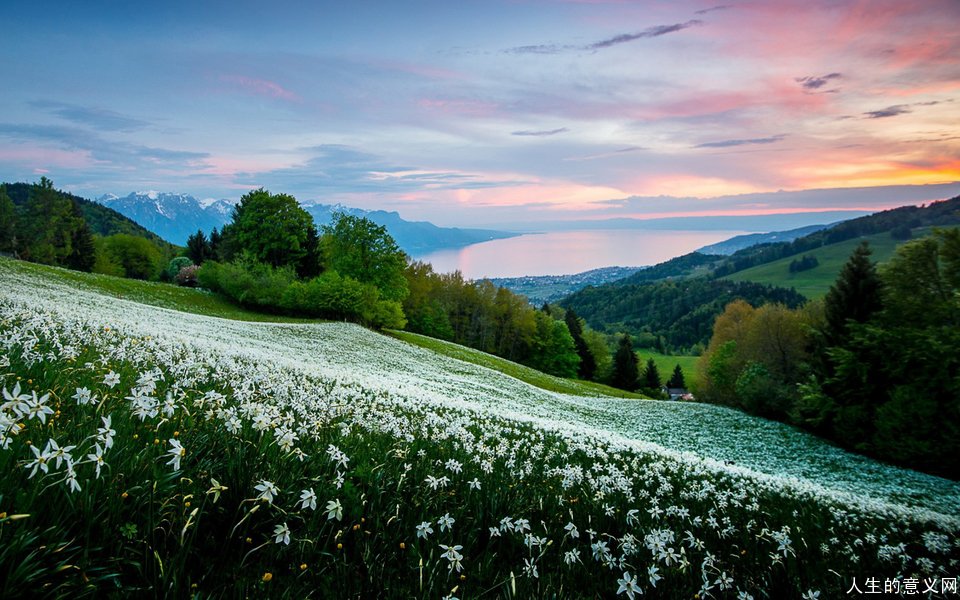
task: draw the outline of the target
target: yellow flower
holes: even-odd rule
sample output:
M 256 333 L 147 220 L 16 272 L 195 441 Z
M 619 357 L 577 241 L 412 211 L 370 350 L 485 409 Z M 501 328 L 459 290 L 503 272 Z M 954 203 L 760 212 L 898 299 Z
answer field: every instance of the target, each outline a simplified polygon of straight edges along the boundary
M 404 542 L 401 542 L 399 545 L 401 550 L 405 550 L 406 547 Z
M 266 583 L 266 582 L 270 582 L 272 580 L 273 576 L 271 572 L 266 572 L 262 577 L 262 581 Z
M 307 569 L 307 565 L 306 563 L 302 563 L 300 566 L 300 570 L 303 571 L 304 571 Z
M 337 549 L 340 550 L 343 548 L 342 542 L 337 544 Z

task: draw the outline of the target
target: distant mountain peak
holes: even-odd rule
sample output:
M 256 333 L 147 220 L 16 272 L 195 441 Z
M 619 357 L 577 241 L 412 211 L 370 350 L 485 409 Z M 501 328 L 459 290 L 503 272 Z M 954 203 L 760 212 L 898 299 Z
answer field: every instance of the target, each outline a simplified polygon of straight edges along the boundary
M 98 203 L 107 205 L 170 242 L 183 245 L 189 236 L 200 230 L 208 233 L 215 228 L 221 228 L 232 220 L 233 211 L 239 200 L 207 198 L 200 200 L 191 195 L 148 190 L 130 193 L 122 198 L 108 193 L 96 199 Z M 398 213 L 379 210 L 373 211 L 345 206 L 339 203 L 329 204 L 308 201 L 300 204 L 313 218 L 318 227 L 328 224 L 336 213 L 341 212 L 349 215 L 368 218 L 387 229 L 402 249 L 412 255 L 421 255 L 437 249 L 459 247 L 496 238 L 510 237 L 517 234 L 489 230 L 442 228 L 427 222 L 413 222 L 402 219 Z

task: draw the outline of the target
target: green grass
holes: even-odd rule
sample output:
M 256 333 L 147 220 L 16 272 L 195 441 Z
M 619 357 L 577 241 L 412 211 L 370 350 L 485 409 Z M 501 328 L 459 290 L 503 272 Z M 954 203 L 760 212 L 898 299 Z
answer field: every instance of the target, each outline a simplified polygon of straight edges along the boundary
M 192 288 L 183 287 L 168 283 L 143 281 L 75 271 L 0 257 L 0 268 L 9 270 L 15 273 L 41 274 L 64 283 L 70 284 L 82 289 L 93 290 L 113 297 L 126 299 L 143 304 L 185 312 L 242 321 L 257 322 L 308 323 L 319 320 L 261 313 L 243 308 L 216 294 Z
M 889 233 L 882 233 L 831 244 L 796 256 L 792 256 L 737 272 L 724 278 L 734 281 L 750 281 L 792 288 L 808 298 L 813 299 L 824 297 L 855 248 L 864 240 L 868 242 L 873 252 L 872 259 L 876 262 L 885 262 L 892 257 L 897 246 L 905 242 L 898 240 L 894 240 Z M 797 273 L 790 273 L 789 266 L 792 261 L 803 255 L 815 256 L 819 263 L 817 267 Z M 914 229 L 914 239 L 925 236 L 931 232 L 930 228 Z
M 566 379 L 549 375 L 539 371 L 484 352 L 445 341 L 409 332 L 392 330 L 388 333 L 396 338 L 443 355 L 488 368 L 500 372 L 545 390 L 567 394 L 593 396 L 603 395 L 627 398 L 643 398 L 643 396 L 598 383 L 579 380 Z
M 649 358 L 653 358 L 662 379 L 665 383 L 670 378 L 676 365 L 680 365 L 684 375 L 686 385 L 689 389 L 696 379 L 697 371 L 698 356 L 685 356 L 665 355 L 649 349 L 642 349 L 637 352 L 641 369 L 645 368 L 646 362 Z

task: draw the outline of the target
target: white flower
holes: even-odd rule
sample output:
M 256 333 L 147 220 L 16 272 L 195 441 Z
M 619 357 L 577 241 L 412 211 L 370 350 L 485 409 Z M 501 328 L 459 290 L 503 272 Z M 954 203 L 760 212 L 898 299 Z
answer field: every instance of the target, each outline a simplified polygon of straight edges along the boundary
M 88 388 L 84 387 L 82 388 L 76 388 L 76 392 L 72 398 L 76 401 L 78 405 L 84 405 L 91 404 L 95 402 L 95 397 Z
M 569 536 L 573 539 L 579 538 L 579 532 L 576 526 L 572 522 L 568 522 L 564 529 L 567 531 Z
M 481 488 L 481 484 L 480 480 L 475 478 L 474 480 L 468 482 L 469 488 L 469 489 L 474 490 L 480 490 Z
M 73 461 L 70 451 L 77 447 L 74 445 L 68 446 L 61 448 L 54 439 L 50 438 L 47 443 L 44 453 L 48 456 L 48 461 L 56 460 L 56 468 L 59 469 L 65 460 L 69 469 L 71 468 Z
M 206 495 L 212 494 L 214 495 L 213 502 L 216 503 L 218 502 L 221 492 L 226 490 L 229 488 L 222 485 L 215 479 L 211 477 L 211 488 L 206 491 Z
M 271 481 L 263 480 L 254 488 L 260 492 L 257 498 L 272 504 L 274 499 L 279 493 L 279 489 Z
M 274 539 L 276 544 L 283 543 L 289 546 L 290 542 L 290 530 L 286 522 L 281 525 L 276 525 L 274 531 Z
M 112 418 L 112 414 L 101 418 L 104 427 L 98 428 L 98 439 L 103 442 L 105 451 L 113 446 L 113 438 L 117 432 L 111 426 Z
M 452 572 L 455 568 L 458 572 L 462 571 L 462 566 L 461 562 L 463 557 L 458 551 L 462 549 L 462 545 L 449 546 L 440 544 L 440 548 L 444 549 L 445 551 L 442 557 L 447 558 L 449 562 L 449 568 Z
M 88 460 L 94 463 L 96 468 L 96 478 L 100 478 L 101 469 L 104 464 L 103 455 L 103 451 L 99 443 L 95 443 L 95 449 L 94 453 L 87 455 Z
M 26 418 L 34 417 L 40 420 L 44 425 L 46 421 L 46 415 L 51 415 L 55 412 L 53 409 L 46 405 L 46 403 L 49 398 L 49 393 L 38 398 L 35 391 L 34 391 L 31 398 L 26 402 Z
M 327 519 L 331 520 L 335 518 L 339 521 L 342 520 L 343 512 L 343 508 L 338 498 L 327 502 L 326 511 Z
M 820 596 L 820 591 L 808 590 L 802 597 L 803 600 L 817 600 Z
M 118 374 L 111 370 L 104 378 L 103 383 L 112 389 L 113 388 L 120 383 L 120 378 Z
M 168 440 L 171 447 L 167 452 L 171 459 L 166 464 L 171 465 L 174 471 L 180 470 L 181 464 L 181 459 L 186 455 L 186 450 L 178 440 L 172 438 Z
M 34 459 L 25 464 L 25 468 L 30 468 L 31 472 L 27 479 L 33 478 L 36 474 L 38 470 L 42 470 L 45 474 L 49 472 L 48 456 L 40 451 L 36 446 L 31 445 L 30 448 L 34 455 Z
M 68 462 L 67 469 L 67 474 L 65 482 L 69 490 L 73 492 L 77 492 L 81 491 L 81 487 L 78 482 L 76 478 L 76 474 L 73 468 L 72 462 Z
M 416 536 L 419 538 L 427 539 L 429 535 L 433 533 L 433 529 L 430 521 L 425 521 L 416 526 L 417 531 Z
M 582 562 L 580 558 L 580 550 L 575 548 L 575 549 L 568 551 L 564 554 L 564 562 L 569 565 L 578 562 Z
M 652 564 L 648 569 L 648 574 L 649 580 L 652 586 L 655 587 L 657 582 L 663 578 L 659 574 L 658 567 Z
M 301 510 L 309 508 L 316 511 L 317 503 L 317 497 L 313 488 L 302 490 L 300 497 Z
M 448 530 L 452 530 L 452 526 L 455 522 L 455 519 L 451 518 L 448 512 L 444 516 L 439 519 L 437 523 L 440 528 L 441 532 Z
M 622 578 L 618 580 L 619 586 L 617 592 L 617 596 L 625 592 L 630 599 L 630 600 L 634 600 L 635 594 L 643 592 L 637 585 L 637 579 L 628 572 L 624 572 Z
M 538 579 L 539 575 L 537 567 L 535 563 L 529 559 L 524 559 L 525 564 L 524 567 L 524 573 L 533 578 Z

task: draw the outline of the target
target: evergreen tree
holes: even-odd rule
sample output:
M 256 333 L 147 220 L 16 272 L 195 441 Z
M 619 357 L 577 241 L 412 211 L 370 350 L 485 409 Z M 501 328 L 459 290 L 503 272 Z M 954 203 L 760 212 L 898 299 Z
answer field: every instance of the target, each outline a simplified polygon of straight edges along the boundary
M 623 334 L 620 340 L 618 348 L 614 358 L 613 370 L 611 377 L 611 385 L 620 389 L 631 391 L 637 389 L 639 377 L 638 361 L 629 334 Z
M 322 255 L 319 235 L 315 226 L 312 223 L 307 230 L 307 237 L 304 246 L 306 252 L 297 267 L 298 276 L 304 279 L 310 279 L 319 275 L 323 272 Z
M 585 380 L 592 380 L 595 374 L 597 365 L 594 357 L 584 338 L 584 332 L 579 318 L 573 309 L 567 309 L 565 316 L 565 321 L 575 344 L 576 351 L 580 359 L 580 364 L 578 370 L 578 377 Z
M 864 324 L 871 316 L 882 308 L 881 291 L 881 281 L 877 273 L 875 264 L 870 260 L 871 251 L 866 241 L 862 242 L 855 250 L 843 268 L 836 281 L 827 294 L 824 305 L 826 323 L 822 332 L 826 346 L 834 346 L 842 342 L 847 336 L 848 320 Z
M 6 252 L 15 251 L 16 233 L 17 222 L 15 205 L 7 193 L 5 184 L 0 187 L 0 252 Z
M 81 207 L 75 201 L 72 206 L 73 212 L 73 217 L 70 230 L 69 254 L 65 257 L 64 265 L 71 269 L 87 272 L 92 271 L 96 258 L 96 249 L 92 232 L 83 215 Z
M 679 388 L 681 389 L 686 388 L 684 375 L 681 367 L 678 363 L 674 369 L 671 377 L 667 384 L 668 388 Z
M 221 251 L 220 247 L 222 238 L 221 232 L 214 228 L 211 232 L 209 238 L 210 260 L 222 260 Z
M 207 239 L 203 231 L 198 229 L 196 233 L 189 236 L 187 240 L 187 255 L 194 265 L 202 265 L 204 261 L 212 257 L 212 252 L 210 247 L 210 243 Z
M 647 390 L 652 394 L 659 394 L 662 384 L 662 380 L 655 362 L 654 362 L 653 358 L 648 358 L 643 374 L 643 383 L 642 387 Z

